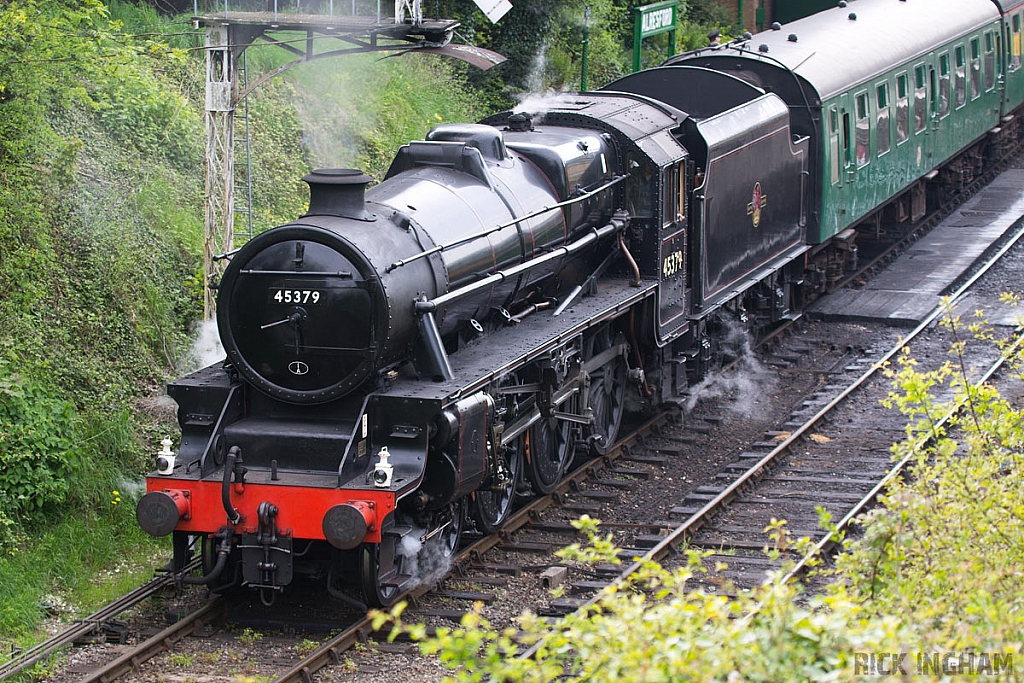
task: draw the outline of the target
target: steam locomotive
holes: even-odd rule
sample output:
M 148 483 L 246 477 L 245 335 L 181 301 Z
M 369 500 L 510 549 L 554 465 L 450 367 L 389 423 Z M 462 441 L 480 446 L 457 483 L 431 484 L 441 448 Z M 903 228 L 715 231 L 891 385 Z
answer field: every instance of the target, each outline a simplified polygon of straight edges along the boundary
M 227 359 L 170 384 L 167 392 L 178 403 L 182 442 L 176 455 L 166 444 L 137 509 L 138 522 L 149 534 L 174 537 L 174 570 L 181 571 L 198 541 L 203 575 L 182 577 L 220 590 L 245 583 L 269 600 L 301 574 L 324 582 L 329 592 L 345 599 L 356 585 L 369 605 L 387 605 L 417 580 L 411 569 L 423 544 L 451 556 L 466 528 L 489 532 L 509 517 L 518 496 L 552 491 L 575 458 L 604 453 L 614 443 L 625 413 L 680 401 L 717 360 L 720 323 L 729 318 L 757 330 L 800 313 L 807 300 L 828 288 L 856 255 L 856 231 L 886 211 L 899 219 L 913 219 L 1020 138 L 1013 100 L 1020 54 L 1019 16 L 987 0 L 858 0 L 856 17 L 842 7 L 722 47 L 688 53 L 594 91 L 548 97 L 541 111 L 500 113 L 477 124 L 441 125 L 400 149 L 380 184 L 355 169 L 327 169 L 309 174 L 310 204 L 306 216 L 256 236 L 234 254 L 219 284 L 217 322 Z M 977 68 L 965 56 L 974 45 L 999 49 L 998 63 L 979 48 Z M 862 49 L 887 46 L 865 60 Z

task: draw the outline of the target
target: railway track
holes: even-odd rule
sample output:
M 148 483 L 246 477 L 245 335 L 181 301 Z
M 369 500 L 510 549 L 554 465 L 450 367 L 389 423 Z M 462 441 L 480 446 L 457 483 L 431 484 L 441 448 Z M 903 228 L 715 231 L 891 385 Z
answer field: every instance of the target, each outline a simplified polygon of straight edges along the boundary
M 139 665 L 161 653 L 173 650 L 175 643 L 208 627 L 215 621 L 223 618 L 227 606 L 224 598 L 219 597 L 212 600 L 199 609 L 184 617 L 162 631 L 143 641 L 133 648 L 107 664 L 81 678 L 82 683 L 109 683 L 138 668 Z
M 15 655 L 8 661 L 0 665 L 0 680 L 6 680 L 28 669 L 60 649 L 84 638 L 101 632 L 104 627 L 121 614 L 174 585 L 174 577 L 169 574 L 161 574 L 132 591 L 122 596 L 58 633 L 33 647 Z M 197 558 L 190 563 L 189 569 L 193 570 L 199 568 L 200 560 Z

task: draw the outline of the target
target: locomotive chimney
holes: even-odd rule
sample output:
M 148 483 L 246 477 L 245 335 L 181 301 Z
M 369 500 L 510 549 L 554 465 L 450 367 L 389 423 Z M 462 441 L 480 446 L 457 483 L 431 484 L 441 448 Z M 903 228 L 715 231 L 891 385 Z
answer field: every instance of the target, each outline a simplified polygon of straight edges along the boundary
M 326 215 L 339 216 L 364 221 L 375 221 L 375 216 L 367 211 L 365 205 L 365 188 L 372 181 L 371 177 L 356 169 L 319 169 L 304 177 L 310 188 L 310 204 L 306 216 L 317 215 Z

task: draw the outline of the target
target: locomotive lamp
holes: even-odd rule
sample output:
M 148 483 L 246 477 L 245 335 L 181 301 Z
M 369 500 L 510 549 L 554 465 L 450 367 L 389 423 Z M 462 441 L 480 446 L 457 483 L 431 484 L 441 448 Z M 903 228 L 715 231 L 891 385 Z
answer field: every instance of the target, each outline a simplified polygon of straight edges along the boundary
M 389 461 L 390 454 L 386 445 L 378 453 L 379 460 L 375 467 L 372 477 L 374 485 L 380 488 L 386 488 L 391 486 L 393 474 L 393 466 Z
M 170 448 L 172 442 L 169 437 L 165 437 L 161 442 L 162 448 L 156 455 L 156 469 L 159 474 L 164 475 L 169 475 L 173 473 L 176 459 L 175 453 Z

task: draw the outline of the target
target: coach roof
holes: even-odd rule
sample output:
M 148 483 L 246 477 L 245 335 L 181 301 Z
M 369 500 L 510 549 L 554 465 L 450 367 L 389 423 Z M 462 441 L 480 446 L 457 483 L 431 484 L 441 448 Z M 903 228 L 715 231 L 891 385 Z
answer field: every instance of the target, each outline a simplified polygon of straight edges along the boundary
M 717 48 L 703 49 L 668 60 L 670 64 L 697 58 L 704 63 L 740 57 L 777 64 L 796 72 L 812 86 L 823 100 L 889 71 L 894 65 L 909 62 L 948 42 L 998 20 L 1000 10 L 992 0 L 850 0 L 845 7 L 835 7 L 785 25 L 779 30 L 771 30 L 755 34 L 751 39 Z

